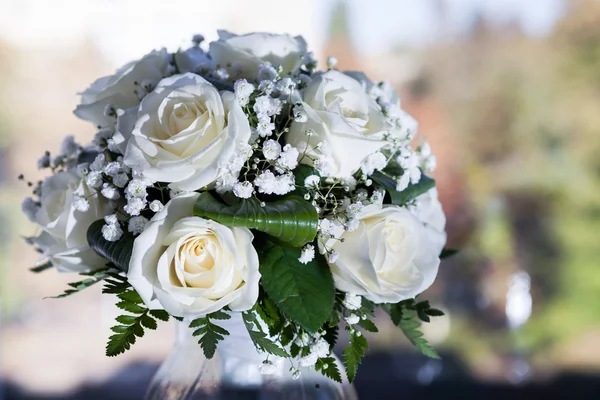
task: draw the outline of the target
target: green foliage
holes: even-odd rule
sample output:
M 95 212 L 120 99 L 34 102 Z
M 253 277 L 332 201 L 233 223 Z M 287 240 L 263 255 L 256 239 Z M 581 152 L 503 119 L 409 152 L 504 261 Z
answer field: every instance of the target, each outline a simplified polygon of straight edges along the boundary
M 268 337 L 265 333 L 260 330 L 256 316 L 252 311 L 242 313 L 243 320 L 247 330 L 256 348 L 260 350 L 276 356 L 287 358 L 291 356 L 282 348 Z M 257 326 L 258 330 L 253 329 Z
M 38 266 L 30 268 L 30 272 L 31 271 L 35 273 L 39 273 L 44 271 L 53 267 L 53 266 L 52 262 L 48 261 L 48 262 L 42 264 Z
M 63 298 L 79 292 L 95 284 L 104 280 L 109 276 L 109 271 L 112 269 L 110 268 L 103 269 L 88 273 L 81 273 L 80 275 L 88 277 L 80 281 L 69 283 L 67 284 L 73 289 L 68 289 L 63 293 L 59 295 L 50 297 L 53 298 Z
M 320 372 L 325 376 L 337 382 L 342 383 L 342 379 L 341 374 L 337 365 L 336 360 L 332 357 L 325 358 L 319 358 L 316 363 L 315 367 L 316 371 Z
M 436 351 L 427 341 L 423 336 L 423 333 L 419 330 L 421 323 L 418 319 L 418 317 L 429 323 L 429 316 L 438 316 L 444 314 L 439 310 L 430 308 L 427 301 L 415 304 L 413 299 L 395 304 L 390 304 L 383 307 L 389 314 L 394 324 L 400 328 L 405 335 L 421 353 L 431 358 L 439 359 L 440 357 Z
M 232 316 L 221 310 L 215 312 L 193 320 L 188 327 L 193 328 L 198 328 L 193 332 L 193 336 L 200 336 L 199 343 L 207 359 L 213 358 L 219 341 L 223 340 L 225 336 L 229 335 L 228 331 L 212 322 L 211 319 L 216 320 L 228 320 Z
M 317 331 L 327 320 L 330 316 L 334 305 L 335 290 L 332 275 L 323 257 L 318 255 L 309 263 L 303 264 L 298 261 L 302 249 L 283 247 L 266 241 L 259 249 L 259 256 L 261 263 L 260 270 L 262 277 L 262 284 L 269 297 L 273 300 L 275 306 L 296 323 L 307 331 L 313 333 Z
M 405 205 L 416 198 L 420 195 L 423 194 L 435 186 L 435 181 L 431 178 L 424 174 L 421 175 L 421 178 L 417 184 L 409 184 L 407 188 L 400 192 L 396 190 L 396 178 L 402 175 L 401 170 L 392 168 L 387 168 L 383 171 L 376 171 L 370 178 L 385 188 L 388 199 L 392 204 L 401 206 Z
M 103 294 L 119 294 L 124 292 L 130 288 L 131 286 L 127 280 L 127 278 L 120 273 L 115 269 L 107 272 L 104 282 L 105 284 L 102 291 Z
M 367 319 L 362 319 L 362 317 L 358 323 L 360 327 L 369 332 L 375 333 L 379 332 L 377 327 L 371 320 Z
M 299 247 L 314 240 L 317 232 L 318 216 L 314 207 L 300 196 L 291 195 L 277 201 L 267 202 L 262 208 L 260 200 L 253 198 L 241 200 L 235 204 L 228 205 L 221 202 L 208 192 L 202 192 L 194 206 L 194 215 L 213 220 L 227 226 L 245 227 L 263 232 L 275 237 L 278 241 L 295 247 Z
M 125 233 L 120 240 L 113 242 L 107 241 L 103 236 L 101 230 L 105 224 L 104 220 L 97 220 L 89 226 L 87 233 L 87 241 L 91 248 L 99 255 L 107 259 L 123 272 L 127 272 L 133 248 L 134 236 L 125 230 Z
M 359 366 L 365 353 L 366 349 L 368 349 L 368 343 L 366 339 L 360 331 L 350 328 L 348 329 L 349 337 L 349 345 L 344 350 L 342 354 L 344 358 L 344 363 L 346 370 L 347 377 L 350 382 L 354 381 Z
M 121 315 L 116 319 L 119 324 L 110 329 L 115 333 L 110 336 L 106 349 L 106 355 L 110 357 L 119 355 L 129 349 L 136 342 L 136 338 L 144 336 L 144 328 L 153 330 L 157 328 L 156 318 L 166 322 L 169 318 L 169 314 L 162 310 L 149 310 L 144 304 L 138 293 L 133 289 L 125 289 L 117 294 L 120 301 L 116 304 L 119 308 L 134 315 Z

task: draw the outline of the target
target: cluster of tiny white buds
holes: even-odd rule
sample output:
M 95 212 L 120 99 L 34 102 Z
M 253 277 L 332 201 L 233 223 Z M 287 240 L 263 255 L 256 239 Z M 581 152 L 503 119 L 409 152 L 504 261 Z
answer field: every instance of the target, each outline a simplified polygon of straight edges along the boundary
M 215 69 L 212 71 L 212 75 L 216 78 L 220 80 L 227 80 L 229 77 L 230 76 L 228 72 L 225 68 L 217 68 L 219 69 Z
M 239 104 L 243 107 L 247 105 L 250 99 L 250 95 L 254 92 L 255 86 L 247 81 L 246 79 L 238 79 L 234 84 L 234 91 Z
M 51 159 L 50 152 L 46 151 L 43 156 L 39 159 L 38 158 L 37 166 L 38 164 L 38 169 L 42 169 L 49 168 L 51 164 Z
M 274 83 L 272 81 L 268 80 L 264 80 L 259 83 L 258 90 L 262 92 L 267 95 L 270 95 L 273 91 L 275 87 Z
M 315 250 L 313 245 L 309 244 L 306 244 L 302 249 L 300 257 L 298 259 L 299 263 L 306 264 L 310 262 L 314 259 L 315 255 Z
M 352 325 L 356 324 L 360 321 L 360 317 L 357 315 L 353 313 L 350 314 L 343 319 L 348 323 L 346 324 Z
M 112 214 L 104 217 L 105 223 L 107 223 L 103 226 L 101 231 L 104 239 L 108 241 L 113 242 L 117 241 L 121 238 L 123 234 L 123 230 L 122 230 L 118 220 L 116 214 Z
M 143 232 L 147 225 L 149 221 L 148 219 L 143 216 L 135 216 L 130 219 L 128 223 L 128 231 L 135 235 L 137 235 Z
M 126 213 L 132 216 L 136 216 L 139 215 L 142 210 L 146 207 L 146 200 L 138 197 L 131 197 L 127 200 L 127 204 L 123 208 Z
M 357 310 L 361 308 L 362 302 L 362 298 L 360 295 L 352 293 L 346 293 L 343 301 L 343 305 L 349 310 Z
M 280 157 L 281 151 L 281 145 L 275 140 L 269 139 L 263 143 L 263 147 L 262 151 L 264 156 L 266 160 L 275 160 Z
M 73 194 L 72 204 L 74 209 L 81 212 L 86 212 L 90 209 L 90 205 L 88 200 L 84 197 L 81 196 L 77 194 Z
M 283 150 L 280 155 L 277 161 L 277 165 L 280 169 L 283 168 L 290 170 L 292 170 L 296 168 L 298 164 L 299 151 L 294 147 L 287 143 L 283 148 Z
M 277 88 L 281 96 L 290 96 L 295 89 L 296 88 L 296 84 L 291 78 L 287 77 L 286 77 L 277 82 Z
M 116 200 L 120 198 L 120 193 L 118 189 L 113 185 L 109 183 L 105 182 L 102 186 L 101 194 L 106 198 L 110 200 Z
M 318 189 L 320 182 L 321 178 L 317 175 L 310 175 L 305 178 L 304 182 L 304 186 L 309 189 Z
M 361 170 L 364 175 L 371 175 L 377 170 L 381 170 L 385 168 L 387 164 L 387 158 L 382 152 L 378 151 L 371 154 L 367 157 L 363 161 L 361 165 Z
M 293 174 L 286 174 L 275 176 L 270 170 L 266 170 L 256 177 L 253 184 L 258 188 L 259 193 L 283 195 L 295 190 L 295 180 Z

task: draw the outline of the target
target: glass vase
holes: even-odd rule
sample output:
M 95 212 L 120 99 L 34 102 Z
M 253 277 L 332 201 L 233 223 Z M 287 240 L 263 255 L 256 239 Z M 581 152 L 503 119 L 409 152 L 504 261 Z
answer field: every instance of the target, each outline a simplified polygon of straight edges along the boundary
M 146 400 L 199 400 L 242 399 L 327 400 L 331 399 L 354 400 L 358 398 L 352 385 L 347 382 L 339 383 L 325 377 L 312 368 L 303 368 L 299 378 L 295 379 L 290 369 L 290 361 L 279 357 L 269 356 L 276 368 L 274 373 L 267 375 L 261 373 L 259 367 L 267 354 L 258 354 L 245 327 L 240 314 L 234 313 L 230 320 L 217 322 L 231 333 L 218 346 L 215 356 L 211 360 L 205 357 L 196 337 L 192 337 L 193 330 L 188 327 L 189 322 L 178 322 L 176 341 L 172 351 L 154 377 L 146 394 Z M 346 375 L 343 366 L 336 356 L 336 361 L 342 375 Z

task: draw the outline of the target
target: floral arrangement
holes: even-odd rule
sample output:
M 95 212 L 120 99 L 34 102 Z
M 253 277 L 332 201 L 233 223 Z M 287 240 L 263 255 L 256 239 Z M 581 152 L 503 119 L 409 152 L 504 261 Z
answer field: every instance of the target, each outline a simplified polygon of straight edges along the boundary
M 373 319 L 376 308 L 382 308 L 418 349 L 428 356 L 438 357 L 419 332 L 421 322 L 444 313 L 415 298 L 434 282 L 446 240 L 445 219 L 433 180 L 427 174 L 435 168 L 436 160 L 425 140 L 414 144 L 417 123 L 401 109 L 398 96 L 388 83 L 371 81 L 362 73 L 335 70 L 335 58 L 329 57 L 326 71 L 318 71 L 302 37 L 257 33 L 240 36 L 220 31 L 220 38 L 204 49 L 202 36 L 196 36 L 191 48 L 171 53 L 163 49 L 153 52 L 94 82 L 82 95 L 74 114 L 99 128 L 91 142 L 83 147 L 67 136 L 55 157 L 46 151 L 38 166 L 53 173 L 33 186 L 33 195 L 23 202 L 22 211 L 41 228 L 40 233 L 27 239 L 43 255 L 32 271 L 39 272 L 51 268 L 84 276 L 58 298 L 70 295 L 103 281 L 103 293 L 116 294 L 125 315 L 118 317 L 106 349 L 108 357 L 123 353 L 147 330 L 172 317 L 188 323 L 208 359 L 214 355 L 220 341 L 229 333 L 218 322 L 239 313 L 258 352 L 264 352 L 265 360 L 258 368 L 267 375 L 273 368 L 269 357 L 286 357 L 296 378 L 303 368 L 314 368 L 338 382 L 343 378 L 331 354 L 342 325 L 350 338 L 342 354 L 348 380 L 353 380 L 368 344 L 361 331 L 378 332 Z

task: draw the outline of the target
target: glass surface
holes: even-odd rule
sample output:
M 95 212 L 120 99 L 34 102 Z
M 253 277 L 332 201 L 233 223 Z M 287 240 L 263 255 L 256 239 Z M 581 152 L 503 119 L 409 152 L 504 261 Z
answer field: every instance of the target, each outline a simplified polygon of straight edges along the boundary
M 299 379 L 294 379 L 290 370 L 291 364 L 287 359 L 270 356 L 269 360 L 276 366 L 275 374 L 263 375 L 259 370 L 259 366 L 265 358 L 267 354 L 260 354 L 256 351 L 239 314 L 234 314 L 231 320 L 219 321 L 219 324 L 229 331 L 230 335 L 220 342 L 215 355 L 212 359 L 206 359 L 201 348 L 197 342 L 198 338 L 192 336 L 192 331 L 185 322 L 178 323 L 176 343 L 171 353 L 162 365 L 153 379 L 146 395 L 147 400 L 251 399 L 318 400 L 353 400 L 358 398 L 352 385 L 347 383 L 341 384 L 328 379 L 312 369 L 303 368 Z M 339 369 L 343 372 L 343 366 L 336 357 Z

